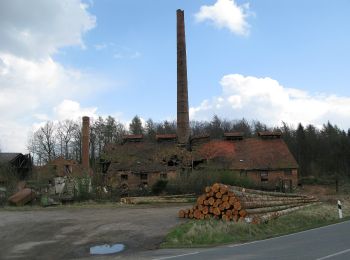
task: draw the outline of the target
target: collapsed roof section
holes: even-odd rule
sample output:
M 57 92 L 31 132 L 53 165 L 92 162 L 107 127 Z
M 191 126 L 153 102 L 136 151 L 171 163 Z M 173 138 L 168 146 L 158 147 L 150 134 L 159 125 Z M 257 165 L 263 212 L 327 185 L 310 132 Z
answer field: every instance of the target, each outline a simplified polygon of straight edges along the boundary
M 248 138 L 244 138 L 242 133 L 235 132 L 233 133 L 225 133 L 222 140 L 210 140 L 209 136 L 205 135 L 190 138 L 192 146 L 190 151 L 178 146 L 176 142 L 176 135 L 171 134 L 165 135 L 156 135 L 156 142 L 142 139 L 142 142 L 124 142 L 121 144 L 112 144 L 106 147 L 104 159 L 110 162 L 113 169 L 118 171 L 147 172 L 159 172 L 172 170 L 180 168 L 188 168 L 192 166 L 193 161 L 205 161 L 219 159 L 224 159 L 229 169 L 240 170 L 292 169 L 298 168 L 298 164 L 289 150 L 286 144 L 281 138 L 281 133 L 262 132 L 256 137 Z

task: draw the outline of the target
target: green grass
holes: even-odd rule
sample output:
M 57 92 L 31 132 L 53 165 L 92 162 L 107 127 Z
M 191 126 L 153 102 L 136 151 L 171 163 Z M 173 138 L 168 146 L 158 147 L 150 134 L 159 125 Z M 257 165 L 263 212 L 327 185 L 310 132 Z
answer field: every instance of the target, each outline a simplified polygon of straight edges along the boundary
M 227 222 L 219 220 L 191 220 L 174 228 L 167 236 L 162 246 L 163 248 L 176 247 L 201 247 L 217 245 L 228 243 L 238 243 L 264 239 L 278 236 L 297 232 L 322 226 L 339 222 L 337 208 L 335 204 L 322 203 L 322 204 L 311 206 L 306 208 L 278 218 L 262 224 L 250 224 L 239 222 Z M 348 220 L 350 215 L 343 212 L 345 218 L 342 220 Z

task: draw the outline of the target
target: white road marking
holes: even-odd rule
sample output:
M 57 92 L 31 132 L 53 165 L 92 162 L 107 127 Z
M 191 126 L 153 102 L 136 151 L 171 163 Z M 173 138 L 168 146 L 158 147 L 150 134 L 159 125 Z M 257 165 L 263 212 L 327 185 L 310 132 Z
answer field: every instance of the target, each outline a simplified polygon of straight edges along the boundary
M 191 252 L 193 253 L 182 254 L 180 255 L 170 256 L 158 258 L 154 258 L 153 260 L 159 260 L 168 259 L 180 257 L 190 255 L 194 255 L 200 253 L 198 252 Z
M 316 228 L 306 230 L 295 233 L 279 236 L 271 238 L 260 240 L 245 243 L 239 244 L 237 244 L 226 246 L 232 248 L 234 247 L 237 247 L 246 245 L 253 244 L 266 241 L 277 239 L 285 237 L 293 236 L 296 235 L 308 232 L 313 230 L 322 229 L 333 226 L 343 224 L 349 221 L 344 221 L 342 222 L 341 222 L 329 225 Z
M 329 255 L 316 259 L 317 260 L 322 260 L 334 257 L 335 256 L 340 255 L 345 253 L 350 252 L 350 249 L 346 249 L 348 250 L 345 250 Z
M 228 245 L 227 247 L 231 248 L 236 247 L 248 245 L 271 240 L 278 239 L 283 237 L 287 237 L 296 235 L 308 232 L 313 230 L 322 229 L 337 225 L 343 224 L 349 221 L 344 221 L 342 222 L 333 224 L 321 227 L 311 229 L 302 231 L 296 233 L 284 235 L 276 237 L 260 240 L 249 242 L 241 244 Z M 198 251 L 196 252 L 194 252 L 185 254 L 170 256 L 165 257 L 155 258 L 152 260 L 157 260 L 170 259 L 184 256 L 191 255 L 199 254 L 200 252 Z M 345 253 L 350 251 L 350 249 L 349 249 L 321 258 L 320 258 L 316 260 L 321 260 L 325 259 L 338 255 Z M 216 248 L 220 248 L 220 246 L 218 247 L 214 247 Z

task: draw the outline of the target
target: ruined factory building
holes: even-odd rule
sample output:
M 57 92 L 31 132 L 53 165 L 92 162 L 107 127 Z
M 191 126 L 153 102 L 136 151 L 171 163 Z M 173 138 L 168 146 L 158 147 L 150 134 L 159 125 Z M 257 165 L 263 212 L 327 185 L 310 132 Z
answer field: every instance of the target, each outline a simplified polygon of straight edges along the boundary
M 14 171 L 14 173 L 19 179 L 23 179 L 27 178 L 30 173 L 32 169 L 32 159 L 30 155 L 31 154 L 13 153 L 0 153 L 0 163 L 2 166 L 9 167 Z
M 209 135 L 190 136 L 188 100 L 188 89 L 184 11 L 178 9 L 176 13 L 177 29 L 177 134 L 156 135 L 153 140 L 146 139 L 141 135 L 126 135 L 120 144 L 111 144 L 106 147 L 102 164 L 102 171 L 106 174 L 109 184 L 116 188 L 133 189 L 151 186 L 161 179 L 170 179 L 185 171 L 189 172 L 197 167 L 204 167 L 207 163 L 217 161 L 218 169 L 230 170 L 234 174 L 246 176 L 260 186 L 273 188 L 278 187 L 288 190 L 297 185 L 297 172 L 298 166 L 279 132 L 261 132 L 254 138 L 244 138 L 243 133 L 225 133 L 220 140 L 211 140 Z
M 190 152 L 182 148 L 177 145 L 177 137 L 173 134 L 168 134 L 164 135 L 156 135 L 154 140 L 145 139 L 142 135 L 132 135 L 124 136 L 122 144 L 110 144 L 105 149 L 105 161 L 103 169 L 107 176 L 108 183 L 114 188 L 137 189 L 151 186 L 160 179 L 170 179 L 176 177 L 178 170 L 188 168 L 191 166 Z
M 221 139 L 212 139 L 208 136 L 191 137 L 190 149 L 185 149 L 177 144 L 176 135 L 171 134 L 165 135 L 157 135 L 154 140 L 145 139 L 142 135 L 138 136 L 125 136 L 122 144 L 112 144 L 107 147 L 105 153 L 105 160 L 109 163 L 104 171 L 110 184 L 115 188 L 136 189 L 151 186 L 160 179 L 170 179 L 185 171 L 190 171 L 198 167 L 205 167 L 209 161 L 216 162 L 220 169 L 230 170 L 235 175 L 246 176 L 259 186 L 263 188 L 280 188 L 288 190 L 297 185 L 297 175 L 298 165 L 282 138 L 280 133 L 266 132 L 260 132 L 256 137 L 246 138 L 240 133 L 225 133 Z
M 267 186 L 272 187 L 281 187 L 285 190 L 289 190 L 297 185 L 298 179 L 298 165 L 295 159 L 289 150 L 288 147 L 282 138 L 280 132 L 259 132 L 257 137 L 249 138 L 237 137 L 232 141 L 235 143 L 234 148 L 234 154 L 232 157 L 232 162 L 230 168 L 233 170 L 239 170 L 241 175 L 248 177 L 261 187 Z
M 85 171 L 84 167 L 80 164 L 74 160 L 68 159 L 66 159 L 62 157 L 59 157 L 53 160 L 52 160 L 45 165 L 43 166 L 37 166 L 36 169 L 38 173 L 42 174 L 46 174 L 51 176 L 53 177 L 76 176 L 74 177 L 82 176 L 84 175 Z

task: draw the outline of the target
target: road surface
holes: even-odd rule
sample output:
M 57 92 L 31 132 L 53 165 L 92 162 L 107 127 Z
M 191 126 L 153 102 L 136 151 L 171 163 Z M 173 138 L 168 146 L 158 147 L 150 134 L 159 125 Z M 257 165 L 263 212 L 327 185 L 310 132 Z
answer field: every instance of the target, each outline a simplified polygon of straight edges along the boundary
M 173 259 L 178 260 L 189 259 L 193 260 L 218 259 L 233 259 L 237 260 L 244 259 L 310 259 L 319 260 L 330 259 L 334 260 L 345 259 L 350 259 L 350 221 L 346 221 L 341 223 L 288 235 L 275 238 L 258 241 L 237 245 L 230 245 L 206 249 L 175 249 L 177 250 L 164 249 L 137 255 L 137 258 L 145 258 L 157 260 L 166 259 Z

